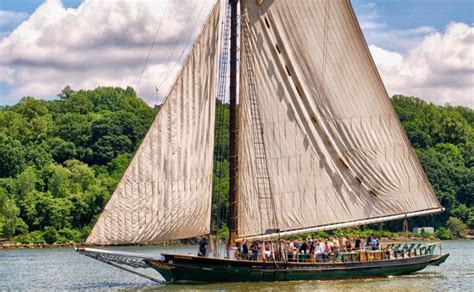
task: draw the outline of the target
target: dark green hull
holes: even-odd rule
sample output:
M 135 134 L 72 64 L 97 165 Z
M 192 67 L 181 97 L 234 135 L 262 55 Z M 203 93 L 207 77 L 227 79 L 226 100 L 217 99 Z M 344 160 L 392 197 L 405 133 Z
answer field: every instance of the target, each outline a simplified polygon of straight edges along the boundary
M 241 282 L 274 281 L 311 280 L 381 277 L 409 274 L 424 269 L 432 259 L 432 254 L 406 258 L 361 262 L 339 263 L 282 263 L 247 261 L 240 261 L 199 257 L 171 254 L 163 254 L 165 261 L 152 261 L 148 263 L 154 268 L 169 282 Z

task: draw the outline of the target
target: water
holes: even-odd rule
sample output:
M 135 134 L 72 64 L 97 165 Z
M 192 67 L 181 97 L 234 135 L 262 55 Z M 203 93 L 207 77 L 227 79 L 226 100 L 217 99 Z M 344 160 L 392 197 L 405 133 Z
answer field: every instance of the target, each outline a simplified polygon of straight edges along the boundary
M 38 249 L 0 250 L 0 291 L 7 290 L 70 290 L 74 289 L 101 290 L 107 289 L 120 290 L 208 290 L 223 291 L 249 290 L 280 291 L 342 290 L 364 291 L 444 291 L 449 290 L 474 291 L 474 241 L 447 241 L 442 244 L 443 251 L 451 254 L 447 261 L 439 267 L 429 267 L 424 270 L 414 274 L 406 276 L 360 280 L 314 281 L 284 282 L 262 283 L 191 284 L 157 285 L 156 283 L 75 253 L 72 248 L 54 249 Z M 120 248 L 147 253 L 157 253 L 168 251 L 187 253 L 195 253 L 197 247 L 187 246 L 177 247 L 148 247 Z M 148 269 L 146 274 L 157 276 L 155 271 Z

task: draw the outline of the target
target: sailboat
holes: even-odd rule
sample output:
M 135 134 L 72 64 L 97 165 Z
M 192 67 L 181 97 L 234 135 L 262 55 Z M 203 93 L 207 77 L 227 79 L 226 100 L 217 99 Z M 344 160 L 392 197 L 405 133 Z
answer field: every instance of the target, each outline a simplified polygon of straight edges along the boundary
M 77 247 L 79 253 L 133 272 L 130 268 L 155 268 L 167 282 L 192 281 L 202 282 L 263 281 L 357 278 L 408 274 L 445 261 L 448 255 L 435 254 L 435 245 L 417 244 L 393 245 L 382 251 L 357 251 L 341 252 L 332 261 L 321 261 L 289 253 L 284 238 L 320 231 L 333 230 L 437 213 L 444 210 L 437 199 L 400 123 L 376 68 L 349 0 L 231 0 L 215 4 L 151 126 L 86 241 L 89 246 L 150 244 L 159 241 L 198 237 L 211 234 L 214 150 L 216 115 L 216 97 L 228 94 L 230 113 L 229 178 L 230 189 L 228 210 L 229 246 L 242 246 L 243 242 L 258 242 L 271 245 L 271 254 L 253 259 L 222 257 L 215 253 L 204 256 L 169 253 L 150 255 L 88 247 Z

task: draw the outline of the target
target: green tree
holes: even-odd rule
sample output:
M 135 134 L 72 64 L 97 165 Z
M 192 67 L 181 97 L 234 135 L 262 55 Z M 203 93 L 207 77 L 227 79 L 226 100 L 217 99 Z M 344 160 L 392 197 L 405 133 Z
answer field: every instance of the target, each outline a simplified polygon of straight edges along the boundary
M 465 237 L 467 233 L 468 229 L 466 225 L 459 219 L 455 217 L 449 217 L 448 221 L 447 221 L 446 225 L 448 229 L 454 236 L 459 237 Z
M 47 182 L 47 188 L 55 198 L 66 197 L 70 193 L 71 187 L 71 174 L 70 170 L 60 165 L 50 165 L 48 171 L 50 172 L 50 176 Z
M 47 225 L 44 229 L 43 233 L 43 237 L 46 242 L 50 244 L 51 244 L 56 242 L 58 238 L 58 234 L 57 230 L 54 227 L 48 226 Z
M 58 137 L 56 137 L 51 139 L 50 138 L 49 142 L 51 149 L 51 154 L 54 159 L 56 161 L 61 163 L 67 160 L 76 158 L 77 154 L 76 146 L 73 142 L 65 141 Z
M 26 194 L 35 190 L 36 190 L 36 185 L 39 181 L 38 182 L 37 174 L 35 168 L 31 167 L 27 167 L 22 173 L 17 176 L 16 180 L 17 186 L 17 190 L 19 198 L 23 198 Z
M 26 167 L 25 152 L 26 152 L 24 146 L 20 142 L 0 133 L 0 177 L 14 177 L 19 173 Z
M 75 92 L 68 84 L 57 96 L 62 100 L 64 100 L 70 98 Z
M 4 189 L 0 188 L 0 234 L 7 237 L 11 237 L 17 233 L 17 228 L 25 229 L 23 221 L 18 217 L 20 212 L 13 199 L 10 198 L 6 193 Z
M 43 100 L 38 100 L 32 97 L 25 97 L 20 100 L 20 102 L 15 105 L 11 107 L 11 110 L 20 114 L 29 121 L 37 117 L 41 117 L 47 115 L 49 112 L 47 102 Z
M 437 229 L 435 233 L 438 238 L 442 240 L 449 240 L 453 238 L 453 237 L 450 231 L 443 227 L 441 227 Z
M 65 141 L 73 142 L 77 147 L 88 147 L 90 142 L 91 136 L 91 131 L 92 123 L 97 116 L 90 114 L 71 113 L 67 112 L 62 115 L 58 116 L 55 122 L 52 130 L 55 136 L 57 136 Z

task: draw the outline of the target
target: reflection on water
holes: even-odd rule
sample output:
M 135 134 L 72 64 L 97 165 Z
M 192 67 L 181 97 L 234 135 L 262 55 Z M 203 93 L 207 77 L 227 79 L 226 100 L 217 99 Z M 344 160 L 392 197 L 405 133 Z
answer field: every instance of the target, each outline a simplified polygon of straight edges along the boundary
M 146 290 L 199 290 L 229 291 L 244 290 L 275 291 L 346 290 L 355 291 L 365 290 L 404 291 L 420 291 L 433 290 L 440 291 L 451 290 L 474 291 L 474 241 L 449 241 L 443 243 L 443 251 L 451 254 L 447 261 L 439 267 L 429 267 L 422 271 L 411 275 L 385 278 L 348 280 L 279 282 L 267 283 L 239 283 L 159 285 L 150 281 L 75 253 L 73 249 L 2 250 L 0 250 L 0 290 L 50 289 L 62 290 L 67 289 L 94 289 L 101 290 L 105 289 Z M 185 246 L 177 247 L 150 247 L 118 248 L 148 253 L 170 252 L 195 253 L 197 247 Z M 156 277 L 157 273 L 149 268 L 146 273 Z

